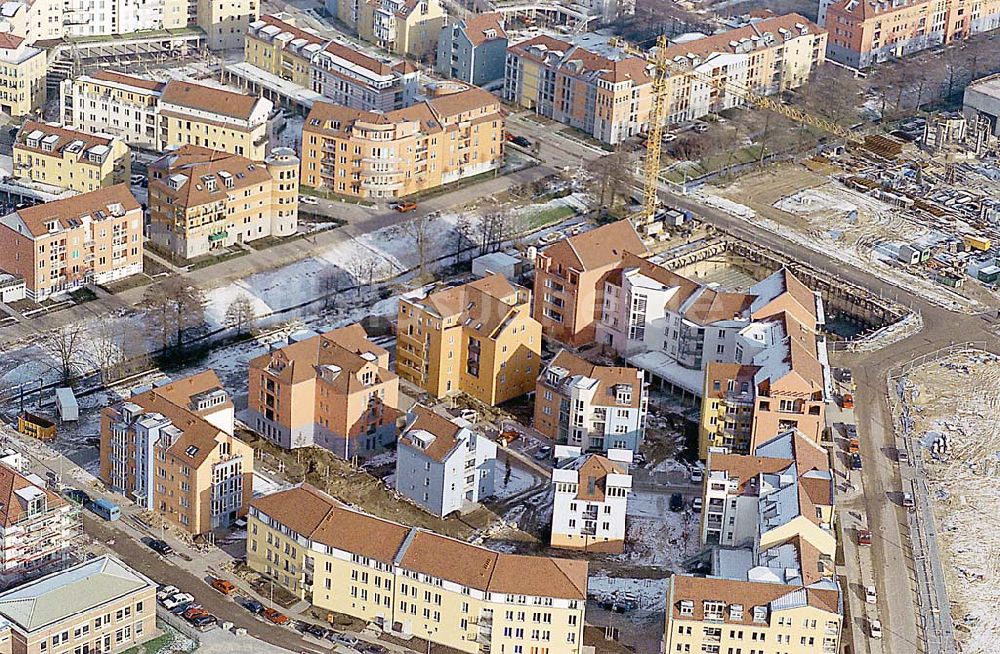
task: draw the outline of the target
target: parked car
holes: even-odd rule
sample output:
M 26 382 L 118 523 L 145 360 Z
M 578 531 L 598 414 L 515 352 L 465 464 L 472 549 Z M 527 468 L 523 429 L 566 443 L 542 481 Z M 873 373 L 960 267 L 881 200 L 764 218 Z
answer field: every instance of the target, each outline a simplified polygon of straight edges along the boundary
M 704 479 L 704 474 L 701 469 L 695 468 L 697 469 L 692 470 L 690 476 L 692 483 L 702 483 Z
M 536 460 L 541 461 L 547 460 L 550 456 L 552 452 L 552 447 L 548 446 L 542 446 L 535 452 L 534 457 Z
M 192 625 L 202 630 L 206 630 L 211 627 L 217 624 L 218 620 L 213 614 L 206 614 L 198 617 L 191 621 Z
M 897 447 L 896 452 L 897 463 L 908 463 L 909 460 L 907 451 L 902 447 Z
M 356 648 L 360 641 L 357 637 L 347 634 L 337 633 L 332 631 L 328 634 L 327 639 L 349 648 Z
M 852 454 L 856 454 L 860 452 L 860 443 L 859 439 L 855 438 L 851 438 L 848 442 L 848 452 Z
M 309 624 L 305 626 L 303 631 L 308 634 L 318 639 L 325 639 L 328 630 L 321 626 L 313 624 Z
M 184 619 L 190 621 L 201 616 L 208 615 L 208 611 L 203 608 L 199 606 L 187 609 L 181 614 Z
M 903 491 L 902 496 L 902 506 L 906 508 L 911 509 L 915 507 L 914 499 L 912 493 Z
M 173 553 L 172 547 L 164 541 L 159 539 L 150 539 L 147 543 L 152 550 L 163 556 L 167 556 Z
M 702 511 L 703 501 L 702 497 L 697 497 L 692 500 L 692 510 L 699 513 Z
M 185 603 L 189 603 L 194 601 L 194 597 L 187 593 L 177 593 L 168 597 L 167 597 L 162 601 L 162 605 L 169 611 L 178 606 Z
M 131 185 L 141 185 L 144 180 L 146 179 L 144 175 L 137 174 L 133 174 L 130 178 Z
M 872 532 L 867 529 L 858 529 L 858 545 L 871 545 L 872 539 Z
M 670 499 L 669 506 L 670 510 L 677 512 L 683 510 L 684 506 L 684 501 L 683 496 L 679 493 L 672 493 Z
M 396 203 L 393 207 L 394 210 L 400 213 L 404 213 L 411 212 L 417 209 L 418 205 L 413 202 L 399 202 L 401 203 Z
M 865 597 L 866 603 L 874 604 L 877 603 L 877 595 L 876 588 L 873 584 L 865 587 Z
M 662 143 L 669 143 L 677 139 L 676 135 L 672 133 L 667 132 L 662 135 L 662 140 L 661 138 Z
M 275 609 L 268 607 L 263 610 L 261 614 L 264 618 L 273 623 L 279 625 L 285 625 L 289 623 L 289 618 L 285 615 Z
M 841 381 L 847 384 L 853 383 L 853 376 L 851 370 L 846 368 L 841 368 Z
M 870 634 L 871 638 L 876 639 L 882 639 L 882 628 L 880 620 L 876 619 L 872 619 L 870 622 Z
M 694 125 L 693 130 L 698 133 L 706 133 L 709 129 L 709 125 L 702 123 L 698 123 Z
M 82 490 L 74 488 L 68 488 L 63 491 L 64 496 L 73 503 L 83 506 L 91 502 L 91 498 L 88 493 Z
M 851 455 L 850 466 L 852 470 L 862 470 L 862 459 L 860 453 L 855 453 Z
M 859 438 L 856 424 L 849 423 L 845 425 L 845 436 L 849 439 L 855 439 Z
M 520 147 L 527 148 L 531 146 L 531 141 L 525 137 L 520 135 L 514 136 L 511 140 L 511 142 Z
M 251 598 L 243 598 L 239 602 L 245 609 L 255 615 L 262 613 L 265 608 L 263 604 L 256 600 Z
M 843 409 L 854 409 L 854 401 L 853 394 L 849 393 L 845 393 L 842 397 L 841 405 Z
M 197 607 L 200 607 L 200 605 L 193 601 L 187 601 L 172 607 L 174 608 L 169 609 L 169 612 L 175 615 L 180 615 L 189 609 Z
M 236 590 L 236 586 L 230 581 L 218 578 L 214 578 L 211 583 L 211 587 L 225 595 L 230 595 Z
M 169 585 L 160 588 L 156 594 L 157 600 L 162 603 L 165 599 L 169 598 L 176 594 L 180 592 L 180 589 L 173 585 Z

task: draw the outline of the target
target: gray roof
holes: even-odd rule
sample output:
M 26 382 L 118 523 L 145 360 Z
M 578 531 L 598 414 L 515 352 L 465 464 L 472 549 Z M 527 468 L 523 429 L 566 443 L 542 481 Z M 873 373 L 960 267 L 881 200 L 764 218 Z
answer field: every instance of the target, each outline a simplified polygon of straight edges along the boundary
M 155 588 L 155 584 L 117 559 L 109 556 L 102 556 L 59 572 L 54 573 L 0 594 L 0 614 L 25 632 L 31 632 L 86 612 L 92 609 L 135 593 L 146 588 Z

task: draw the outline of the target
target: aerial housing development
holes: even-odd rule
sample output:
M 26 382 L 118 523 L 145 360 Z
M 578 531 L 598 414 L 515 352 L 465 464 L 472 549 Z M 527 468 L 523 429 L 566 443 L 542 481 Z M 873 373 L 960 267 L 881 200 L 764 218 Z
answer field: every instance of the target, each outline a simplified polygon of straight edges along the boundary
M 994 559 L 1000 548 L 1000 124 L 1000 0 L 818 0 L 812 3 L 384 0 L 12 0 L 0 4 L 0 576 L 0 654 L 319 654 L 994 654 L 1000 633 Z

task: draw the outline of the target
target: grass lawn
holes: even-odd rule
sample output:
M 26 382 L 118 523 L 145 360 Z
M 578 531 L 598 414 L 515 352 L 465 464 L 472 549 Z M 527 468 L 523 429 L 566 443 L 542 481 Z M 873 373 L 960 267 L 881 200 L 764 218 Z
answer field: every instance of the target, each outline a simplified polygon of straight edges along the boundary
M 533 230 L 568 218 L 576 214 L 576 210 L 569 206 L 564 205 L 547 208 L 527 215 L 525 221 L 525 228 L 528 230 Z
M 661 174 L 662 178 L 678 184 L 713 173 L 730 166 L 748 163 L 759 160 L 761 150 L 759 145 L 750 145 L 731 152 L 722 153 L 708 157 L 696 162 L 680 162 L 673 164 L 669 170 Z

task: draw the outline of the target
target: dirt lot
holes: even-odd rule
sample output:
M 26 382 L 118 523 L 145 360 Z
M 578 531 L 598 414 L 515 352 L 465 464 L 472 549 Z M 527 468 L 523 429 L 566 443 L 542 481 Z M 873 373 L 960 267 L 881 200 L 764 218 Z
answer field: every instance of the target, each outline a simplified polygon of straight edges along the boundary
M 996 557 L 1000 549 L 1000 359 L 979 354 L 958 356 L 943 362 L 928 364 L 907 376 L 913 395 L 914 436 L 923 442 L 921 450 L 926 466 L 928 481 L 950 600 L 958 636 L 965 654 L 984 654 L 997 651 L 995 639 L 1000 630 L 1000 617 L 995 610 L 1000 600 L 1000 566 Z M 936 434 L 945 435 L 947 448 L 933 455 L 930 448 Z
M 732 200 L 750 207 L 762 216 L 801 231 L 809 231 L 810 222 L 804 217 L 776 209 L 772 205 L 782 198 L 796 193 L 804 189 L 820 186 L 829 182 L 829 178 L 816 174 L 799 164 L 790 163 L 770 166 L 763 171 L 744 175 L 732 183 L 723 187 L 720 194 Z

